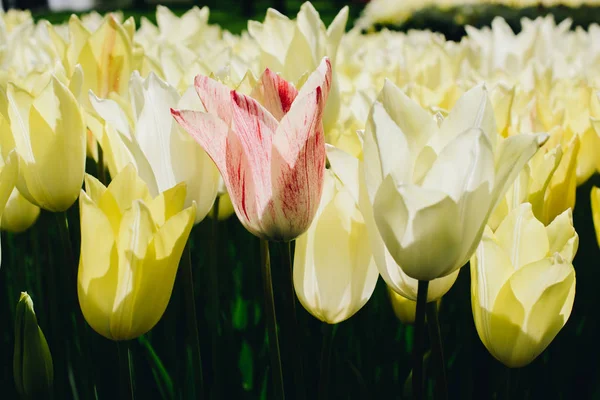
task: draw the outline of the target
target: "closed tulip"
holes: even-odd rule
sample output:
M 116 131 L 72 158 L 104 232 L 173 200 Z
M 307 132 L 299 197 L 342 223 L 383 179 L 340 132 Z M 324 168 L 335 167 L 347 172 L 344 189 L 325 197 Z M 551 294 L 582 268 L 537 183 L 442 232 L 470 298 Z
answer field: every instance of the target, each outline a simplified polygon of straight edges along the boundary
M 296 239 L 293 274 L 294 288 L 300 302 L 308 312 L 320 320 L 332 324 L 338 323 L 349 318 L 362 308 L 372 295 L 379 275 L 375 265 L 367 236 L 367 230 L 362 216 L 358 208 L 357 200 L 349 189 L 336 178 L 332 171 L 328 170 L 325 176 L 325 186 L 319 209 L 308 231 Z
M 445 120 L 438 114 L 438 122 L 426 111 L 410 99 L 398 88 L 387 80 L 372 108 L 366 125 L 364 152 L 364 174 L 369 201 L 372 205 L 375 222 L 387 249 L 396 262 L 408 276 L 425 282 L 452 274 L 467 262 L 477 246 L 489 215 L 524 165 L 546 139 L 547 135 L 522 134 L 503 139 L 497 133 L 493 109 L 484 86 L 480 85 L 463 94 Z
M 299 91 L 292 85 L 269 70 L 265 71 L 249 97 L 205 76 L 197 76 L 195 83 L 197 92 L 207 112 L 172 110 L 173 116 L 194 138 L 206 151 L 215 163 L 221 174 L 239 220 L 253 234 L 264 239 L 279 241 L 288 241 L 294 239 L 308 229 L 317 210 L 322 192 L 326 158 L 322 119 L 331 79 L 331 67 L 328 59 L 323 59 L 319 67 L 310 76 Z
M 179 262 L 195 219 L 195 204 L 183 210 L 186 194 L 185 184 L 180 184 L 152 198 L 145 183 L 138 177 L 132 164 L 120 171 L 107 188 L 91 176 L 86 176 L 86 191 L 81 191 L 80 202 L 81 226 L 81 253 L 78 278 L 78 296 L 83 315 L 92 328 L 104 337 L 114 340 L 125 340 L 137 337 L 147 332 L 159 321 L 167 306 L 172 290 Z
M 8 84 L 6 91 L 0 97 L 0 148 L 5 159 L 12 150 L 16 152 L 19 162 L 19 176 L 17 187 L 20 193 L 30 202 L 48 211 L 58 212 L 67 210 L 76 200 L 83 182 L 86 151 L 86 130 L 82 110 L 75 97 L 69 89 L 56 78 L 52 77 L 41 91 L 35 95 L 12 84 Z
M 38 324 L 32 300 L 26 292 L 22 292 L 17 307 L 15 315 L 15 344 L 13 360 L 13 372 L 16 390 L 23 399 L 34 399 L 51 398 L 54 374 L 52 356 L 44 334 Z
M 473 314 L 477 331 L 481 340 L 491 354 L 508 367 L 521 367 L 530 363 L 547 347 L 565 324 L 570 315 L 575 295 L 575 271 L 571 263 L 578 247 L 578 236 L 573 227 L 570 209 L 559 215 L 547 226 L 536 219 L 528 202 L 511 211 L 494 233 L 488 227 L 471 261 L 471 293 Z

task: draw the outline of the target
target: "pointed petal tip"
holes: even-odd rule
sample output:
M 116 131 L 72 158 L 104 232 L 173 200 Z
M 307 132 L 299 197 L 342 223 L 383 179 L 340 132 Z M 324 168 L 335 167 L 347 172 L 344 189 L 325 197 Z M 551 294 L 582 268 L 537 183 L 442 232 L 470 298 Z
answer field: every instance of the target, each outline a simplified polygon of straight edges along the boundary
M 546 143 L 550 136 L 548 134 L 544 133 L 542 134 L 538 134 L 536 138 L 537 143 L 538 147 L 540 147 L 544 145 Z

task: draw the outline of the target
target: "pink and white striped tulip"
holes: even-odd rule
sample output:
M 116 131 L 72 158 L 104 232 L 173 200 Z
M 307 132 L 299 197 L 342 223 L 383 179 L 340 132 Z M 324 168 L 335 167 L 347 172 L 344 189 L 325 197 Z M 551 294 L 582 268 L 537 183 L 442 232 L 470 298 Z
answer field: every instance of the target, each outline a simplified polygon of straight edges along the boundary
M 219 169 L 231 198 L 236 214 L 244 226 L 253 234 L 264 239 L 279 241 L 293 240 L 308 229 L 315 215 L 322 194 L 326 156 L 322 117 L 331 84 L 331 65 L 329 59 L 324 58 L 318 67 L 308 78 L 300 90 L 267 68 L 248 97 L 206 76 L 198 75 L 195 80 L 196 90 L 207 112 L 184 110 L 170 110 L 175 119 L 205 150 Z

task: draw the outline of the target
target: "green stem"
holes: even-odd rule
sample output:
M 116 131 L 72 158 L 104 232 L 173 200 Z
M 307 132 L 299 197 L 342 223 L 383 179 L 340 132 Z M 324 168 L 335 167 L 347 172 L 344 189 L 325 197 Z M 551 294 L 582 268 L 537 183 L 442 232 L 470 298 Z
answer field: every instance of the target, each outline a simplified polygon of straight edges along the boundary
M 133 371 L 133 364 L 131 359 L 131 355 L 129 347 L 129 341 L 118 341 L 117 344 L 119 360 L 120 384 L 121 400 L 134 400 Z
M 321 354 L 320 370 L 319 393 L 319 400 L 325 400 L 330 398 L 329 393 L 329 386 L 332 345 L 336 327 L 336 325 L 331 325 L 327 323 L 323 323 L 322 329 L 323 333 L 323 342 Z
M 279 242 L 280 246 L 281 267 L 284 277 L 284 286 L 283 290 L 284 298 L 284 311 L 286 354 L 288 358 L 292 360 L 294 371 L 294 384 L 296 391 L 296 400 L 302 400 L 306 399 L 302 354 L 304 350 L 300 338 L 296 312 L 296 297 L 293 282 L 293 277 L 291 255 L 291 242 Z
M 100 145 L 98 144 L 97 148 L 98 152 L 97 171 L 98 179 L 102 184 L 106 186 L 107 182 L 106 177 L 106 172 L 104 166 L 104 158 L 103 151 Z
M 424 338 L 425 308 L 426 310 L 427 294 L 429 281 L 420 281 L 418 283 L 417 302 L 415 320 L 415 335 L 413 352 L 412 391 L 414 400 L 423 400 L 424 398 L 423 360 Z
M 191 261 L 191 252 L 189 240 L 185 246 L 180 265 L 182 269 L 183 275 L 182 283 L 184 288 L 185 301 L 188 335 L 188 339 L 192 349 L 194 370 L 193 370 L 195 379 L 194 386 L 195 386 L 196 398 L 200 399 L 204 397 L 204 384 L 202 366 L 202 361 L 200 347 L 196 309 L 196 305 L 193 275 Z
M 436 397 L 439 400 L 448 400 L 446 369 L 445 368 L 445 360 L 443 352 L 443 347 L 439 322 L 438 313 L 438 308 L 436 300 L 431 302 L 427 303 L 426 310 L 430 341 L 432 349 L 432 355 L 436 368 L 437 375 L 435 383 Z
M 268 242 L 260 239 L 261 261 L 261 267 L 264 291 L 266 320 L 268 335 L 269 349 L 272 377 L 274 389 L 274 398 L 278 400 L 283 400 L 285 399 L 279 342 L 277 330 L 276 315 L 273 290 L 271 271 L 269 248 Z
M 220 393 L 220 372 L 219 361 L 222 354 L 219 351 L 219 339 L 221 331 L 220 314 L 219 280 L 218 273 L 218 226 L 219 196 L 217 196 L 214 203 L 213 209 L 211 247 L 211 263 L 209 269 L 209 292 L 211 304 L 211 322 L 212 328 L 211 341 L 212 355 L 211 353 L 212 367 L 214 376 L 213 383 L 212 398 L 217 399 L 221 398 Z
M 88 329 L 79 305 L 77 294 L 78 281 L 77 276 L 78 265 L 75 261 L 74 253 L 70 235 L 67 211 L 59 213 L 55 213 L 63 252 L 65 271 L 61 272 L 66 274 L 66 278 L 62 279 L 63 283 L 66 287 L 65 291 L 66 295 L 64 300 L 66 304 L 62 310 L 66 318 L 65 324 L 71 331 L 76 333 L 73 337 L 79 339 L 78 348 L 79 351 L 74 352 L 79 356 L 76 364 L 80 372 L 79 372 L 84 389 L 88 396 L 93 396 L 95 392 L 93 378 L 94 374 L 93 367 L 93 363 L 88 337 Z M 67 358 L 67 363 L 73 362 Z M 75 319 L 70 319 L 73 314 Z M 62 273 L 57 270 L 57 274 Z

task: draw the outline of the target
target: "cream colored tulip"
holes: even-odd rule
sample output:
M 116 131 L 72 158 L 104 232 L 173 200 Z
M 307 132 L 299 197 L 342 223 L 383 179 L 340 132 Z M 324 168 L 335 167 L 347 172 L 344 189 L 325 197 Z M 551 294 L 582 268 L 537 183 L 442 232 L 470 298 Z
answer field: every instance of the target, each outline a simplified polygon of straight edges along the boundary
M 385 246 L 396 262 L 409 277 L 427 282 L 454 273 L 468 261 L 478 244 L 489 216 L 523 166 L 546 139 L 546 135 L 518 135 L 503 139 L 497 132 L 493 110 L 484 86 L 478 86 L 465 93 L 458 101 L 447 117 L 438 125 L 431 115 L 411 100 L 393 84 L 387 81 L 371 111 L 365 134 L 364 159 L 364 174 L 369 203 L 373 206 L 374 219 Z
M 317 213 L 308 231 L 296 239 L 293 274 L 294 288 L 300 302 L 308 312 L 320 320 L 332 324 L 341 322 L 349 318 L 362 308 L 372 295 L 379 275 L 375 265 L 367 236 L 367 231 L 364 221 L 352 192 L 356 193 L 356 189 L 352 190 L 337 180 L 332 171 L 328 170 L 325 176 L 325 185 Z M 355 180 L 354 185 L 359 185 Z
M 547 226 L 536 219 L 528 202 L 512 210 L 494 233 L 488 228 L 471 260 L 471 293 L 473 314 L 477 331 L 482 342 L 494 357 L 509 367 L 521 367 L 530 363 L 546 348 L 566 323 L 572 309 L 575 293 L 575 271 L 571 263 L 578 247 L 578 236 L 573 227 L 571 210 L 565 211 Z

